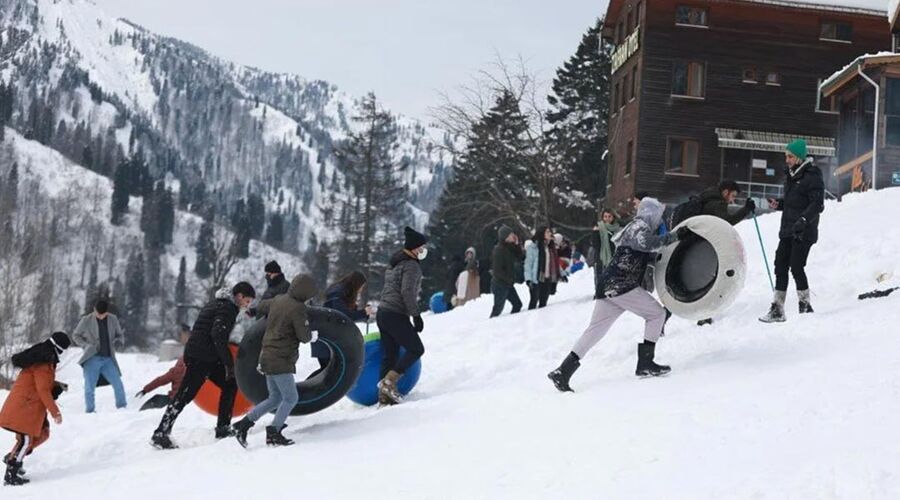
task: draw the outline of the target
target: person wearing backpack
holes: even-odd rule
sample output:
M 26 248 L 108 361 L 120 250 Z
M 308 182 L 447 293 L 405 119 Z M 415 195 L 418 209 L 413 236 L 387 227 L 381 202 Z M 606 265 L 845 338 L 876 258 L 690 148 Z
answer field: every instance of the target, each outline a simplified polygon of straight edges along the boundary
M 25 457 L 49 438 L 49 423 L 47 419 L 48 412 L 57 425 L 62 424 L 62 415 L 55 401 L 56 397 L 65 389 L 65 385 L 57 383 L 55 378 L 59 357 L 72 343 L 66 332 L 54 332 L 48 339 L 12 356 L 11 361 L 14 367 L 21 369 L 0 411 L 0 427 L 16 434 L 16 443 L 12 451 L 4 459 L 7 465 L 3 484 L 13 486 L 28 484 L 29 480 L 25 477 L 22 468 Z
M 782 212 L 779 234 L 779 244 L 776 251 L 774 266 L 776 279 L 774 297 L 768 313 L 759 319 L 763 323 L 785 322 L 784 306 L 789 279 L 789 273 L 793 275 L 797 290 L 800 314 L 813 313 L 808 280 L 805 269 L 809 252 L 818 239 L 818 226 L 821 214 L 824 210 L 824 195 L 825 189 L 822 171 L 816 166 L 812 157 L 807 155 L 807 146 L 805 141 L 798 139 L 787 145 L 785 153 L 787 167 L 783 199 L 768 199 L 771 208 Z

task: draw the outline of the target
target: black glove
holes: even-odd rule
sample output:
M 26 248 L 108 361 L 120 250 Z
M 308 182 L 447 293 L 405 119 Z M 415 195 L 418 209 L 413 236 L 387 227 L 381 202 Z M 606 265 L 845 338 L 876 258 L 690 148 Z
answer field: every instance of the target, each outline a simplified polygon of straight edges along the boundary
M 679 241 L 683 241 L 689 239 L 696 234 L 684 225 L 676 230 L 676 236 Z
M 413 321 L 416 331 L 420 333 L 424 330 L 424 324 L 421 316 L 418 315 L 413 318 Z
M 808 222 L 803 216 L 793 224 L 792 229 L 793 238 L 798 241 L 801 241 L 805 233 L 808 223 Z
M 135 398 L 138 399 L 143 398 L 145 394 L 143 390 L 141 390 L 135 394 Z
M 745 208 L 747 208 L 751 213 L 755 213 L 756 207 L 755 201 L 753 199 L 749 198 L 748 198 L 745 203 Z

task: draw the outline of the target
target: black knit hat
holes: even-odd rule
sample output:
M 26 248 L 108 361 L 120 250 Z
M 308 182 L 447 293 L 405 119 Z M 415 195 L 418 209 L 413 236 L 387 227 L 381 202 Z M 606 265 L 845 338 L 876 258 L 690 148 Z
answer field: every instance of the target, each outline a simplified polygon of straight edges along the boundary
M 61 331 L 56 331 L 51 336 L 51 342 L 60 349 L 64 350 L 70 347 L 71 341 L 69 337 L 66 333 Z
M 96 312 L 100 314 L 106 314 L 109 310 L 109 302 L 104 299 L 100 299 L 95 302 L 94 308 Z
M 232 289 L 232 295 L 241 294 L 246 297 L 255 298 L 256 294 L 255 290 L 252 285 L 247 282 L 238 282 Z
M 412 228 L 407 226 L 404 230 L 405 240 L 404 248 L 408 250 L 412 250 L 418 248 L 427 244 L 427 237 L 420 233 L 416 231 Z
M 268 262 L 265 266 L 265 273 L 282 274 L 282 270 L 280 266 L 275 260 Z

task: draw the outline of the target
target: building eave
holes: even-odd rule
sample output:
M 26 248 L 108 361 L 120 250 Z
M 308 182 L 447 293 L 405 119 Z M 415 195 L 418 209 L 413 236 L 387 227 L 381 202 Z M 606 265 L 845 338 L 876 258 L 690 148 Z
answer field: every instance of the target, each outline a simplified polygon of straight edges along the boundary
M 829 77 L 821 83 L 819 90 L 825 97 L 829 97 L 839 91 L 858 77 L 858 70 L 865 70 L 873 67 L 891 64 L 900 63 L 900 54 L 887 52 L 863 55 L 858 57 L 849 64 Z

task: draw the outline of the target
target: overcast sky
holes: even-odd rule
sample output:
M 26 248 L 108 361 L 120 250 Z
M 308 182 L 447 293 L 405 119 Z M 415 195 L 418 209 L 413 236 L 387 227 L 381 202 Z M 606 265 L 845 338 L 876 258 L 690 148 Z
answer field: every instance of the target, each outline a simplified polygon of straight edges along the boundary
M 574 52 L 583 33 L 605 9 L 606 0 L 94 0 L 111 15 L 129 19 L 153 31 L 188 41 L 228 60 L 270 71 L 295 73 L 310 79 L 324 79 L 356 95 L 374 91 L 394 110 L 426 120 L 428 108 L 438 102 L 438 93 L 467 82 L 474 72 L 487 66 L 497 53 L 507 58 L 525 57 L 531 69 L 548 82 L 559 65 Z

